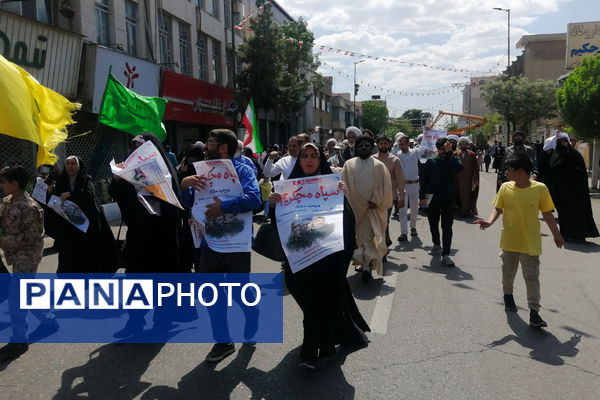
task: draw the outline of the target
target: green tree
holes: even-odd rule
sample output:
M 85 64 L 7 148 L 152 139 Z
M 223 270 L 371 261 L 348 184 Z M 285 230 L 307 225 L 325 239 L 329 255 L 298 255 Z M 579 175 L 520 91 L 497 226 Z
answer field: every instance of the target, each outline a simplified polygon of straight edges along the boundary
M 248 100 L 253 97 L 256 108 L 270 109 L 277 105 L 278 83 L 278 72 L 281 70 L 277 54 L 280 37 L 278 27 L 273 23 L 270 5 L 266 5 L 263 12 L 257 14 L 252 20 L 252 32 L 247 39 L 238 49 L 238 59 L 245 67 L 239 72 L 238 79 L 239 90 L 242 96 Z
M 313 56 L 312 49 L 314 38 L 313 33 L 307 29 L 307 23 L 301 19 L 287 23 L 279 28 L 282 35 L 287 38 L 293 38 L 293 40 L 279 40 L 277 47 L 277 56 L 280 67 L 277 78 L 278 98 L 278 105 L 281 111 L 296 111 L 302 107 L 311 96 L 311 90 L 314 84 L 318 84 L 321 77 L 314 72 L 319 66 L 318 60 Z
M 557 84 L 553 81 L 538 80 L 533 82 L 526 78 L 511 77 L 505 80 L 499 80 L 485 84 L 482 88 L 482 97 L 490 108 L 498 112 L 507 123 L 512 126 L 513 131 L 520 124 L 526 131 L 529 127 L 529 124 L 533 121 L 540 118 L 553 118 L 556 114 L 556 106 L 555 93 L 557 89 Z
M 425 124 L 427 119 L 432 117 L 431 113 L 427 112 L 424 112 L 420 109 L 409 109 L 402 114 L 402 118 L 409 120 L 412 126 L 421 134 L 422 128 Z
M 559 89 L 556 94 L 556 98 L 561 115 L 564 121 L 573 128 L 576 134 L 579 138 L 588 140 L 600 138 L 600 56 L 587 57 L 583 59 L 581 66 L 577 67 L 573 71 L 567 78 L 562 89 Z
M 378 101 L 364 101 L 361 106 L 363 115 L 363 128 L 372 130 L 376 135 L 379 134 L 384 133 L 389 117 L 389 113 L 387 108 L 382 102 Z
M 385 136 L 393 137 L 396 133 L 401 132 L 405 133 L 408 136 L 412 138 L 416 137 L 418 135 L 408 119 L 401 118 L 394 118 L 396 119 L 391 119 L 385 129 Z
M 488 148 L 488 142 L 491 136 L 495 135 L 496 131 L 496 125 L 503 125 L 504 123 L 500 115 L 500 114 L 494 112 L 486 115 L 487 123 L 481 127 L 471 130 L 467 133 L 471 135 L 472 140 L 478 148 L 484 150 Z

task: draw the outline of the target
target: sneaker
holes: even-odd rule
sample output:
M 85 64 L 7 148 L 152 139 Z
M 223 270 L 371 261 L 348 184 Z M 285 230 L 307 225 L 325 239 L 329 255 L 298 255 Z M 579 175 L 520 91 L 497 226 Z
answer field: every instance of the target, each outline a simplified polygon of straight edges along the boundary
M 431 255 L 440 255 L 442 251 L 442 247 L 438 244 L 433 244 L 431 252 Z
M 28 351 L 29 345 L 26 343 L 9 343 L 0 349 L 0 361 L 5 361 L 12 360 L 17 358 L 24 353 Z
M 204 361 L 211 362 L 217 362 L 222 360 L 228 356 L 235 352 L 235 345 L 232 343 L 216 343 L 206 357 Z
M 530 326 L 538 328 L 544 327 L 548 326 L 546 322 L 540 317 L 537 311 L 531 310 L 530 311 Z
M 406 234 L 402 234 L 398 237 L 398 241 L 400 242 L 404 242 L 407 241 L 407 236 Z
M 410 231 L 411 236 L 418 236 L 418 234 L 416 228 L 411 228 L 411 233 Z
M 505 310 L 508 311 L 516 312 L 517 311 L 517 307 L 515 303 L 514 298 L 512 294 L 507 294 L 509 295 L 504 295 L 504 302 Z
M 448 267 L 452 267 L 456 265 L 455 264 L 453 260 L 451 259 L 449 255 L 446 255 L 442 257 L 442 264 Z

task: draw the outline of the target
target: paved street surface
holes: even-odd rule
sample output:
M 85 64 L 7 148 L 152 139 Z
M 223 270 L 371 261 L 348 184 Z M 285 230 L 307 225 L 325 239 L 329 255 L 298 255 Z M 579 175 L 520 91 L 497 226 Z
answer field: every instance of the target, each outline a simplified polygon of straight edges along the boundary
M 454 226 L 453 255 L 457 268 L 441 267 L 439 257 L 430 256 L 431 243 L 425 216 L 420 215 L 417 226 L 419 237 L 399 245 L 396 240 L 384 275 L 365 285 L 350 268 L 349 279 L 359 307 L 372 329 L 368 348 L 337 356 L 319 364 L 317 372 L 307 373 L 297 366 L 302 335 L 302 314 L 287 291 L 284 300 L 284 343 L 237 346 L 238 351 L 219 364 L 205 364 L 203 360 L 211 344 L 32 344 L 28 352 L 8 365 L 0 363 L 0 399 L 173 399 L 568 399 L 599 399 L 600 388 L 600 240 L 594 239 L 585 244 L 556 249 L 546 225 L 542 223 L 544 253 L 541 258 L 542 317 L 550 324 L 544 331 L 529 328 L 524 282 L 519 272 L 514 286 L 519 313 L 506 313 L 503 309 L 499 260 L 500 221 L 483 233 L 472 221 L 456 220 Z M 482 217 L 488 217 L 494 193 L 494 174 L 482 173 L 482 186 L 478 207 Z M 279 264 L 253 254 L 252 272 L 279 272 Z M 56 266 L 56 254 L 44 257 L 41 272 L 51 272 Z M 600 222 L 600 199 L 593 199 L 595 220 Z M 393 220 L 391 229 L 395 239 L 399 234 L 399 223 Z M 0 328 L 6 328 L 7 316 L 0 316 Z

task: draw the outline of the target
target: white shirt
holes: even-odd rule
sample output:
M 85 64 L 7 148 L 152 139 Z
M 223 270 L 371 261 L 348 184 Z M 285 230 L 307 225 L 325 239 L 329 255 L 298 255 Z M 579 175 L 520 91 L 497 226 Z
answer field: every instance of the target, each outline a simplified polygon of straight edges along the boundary
M 401 160 L 404 176 L 405 181 L 409 180 L 414 181 L 419 179 L 418 170 L 418 164 L 419 158 L 427 151 L 424 147 L 420 147 L 413 149 L 409 149 L 407 153 L 405 153 L 400 150 L 397 154 L 397 157 Z
M 292 171 L 296 163 L 297 157 L 291 157 L 290 155 L 286 155 L 274 163 L 272 159 L 268 158 L 264 166 L 263 172 L 263 176 L 271 178 L 281 174 L 280 180 L 284 180 L 288 178 Z

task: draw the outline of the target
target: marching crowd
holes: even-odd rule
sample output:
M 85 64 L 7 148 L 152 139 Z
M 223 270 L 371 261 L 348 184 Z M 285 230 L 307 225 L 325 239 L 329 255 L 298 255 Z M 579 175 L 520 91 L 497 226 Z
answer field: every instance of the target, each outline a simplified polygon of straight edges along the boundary
M 396 240 L 403 242 L 418 234 L 416 224 L 419 208 L 426 210 L 432 241 L 432 254 L 441 256 L 441 264 L 450 268 L 455 264 L 450 256 L 454 215 L 476 219 L 480 171 L 491 166 L 498 171 L 498 191 L 489 219 L 475 221 L 485 230 L 502 215 L 503 227 L 501 240 L 502 280 L 505 309 L 517 311 L 512 292 L 519 261 L 525 279 L 531 326 L 539 327 L 548 325 L 540 316 L 539 256 L 541 252 L 539 211 L 549 227 L 558 248 L 566 241 L 581 241 L 598 235 L 591 208 L 586 168 L 581 155 L 573 148 L 567 135 L 561 133 L 547 140 L 540 152 L 524 143 L 525 135 L 519 131 L 514 132 L 512 145 L 505 149 L 498 145 L 479 151 L 468 138 L 451 135 L 436 140 L 436 153 L 421 145 L 422 134 L 415 141 L 399 131 L 394 138 L 377 136 L 353 126 L 348 128 L 343 142 L 332 138 L 322 147 L 312 142 L 304 132 L 291 137 L 284 150 L 275 144 L 257 157 L 237 139 L 234 133 L 223 128 L 211 131 L 206 143 L 197 142 L 177 157 L 152 134 L 141 134 L 131 141 L 132 150 L 149 140 L 153 142 L 169 169 L 173 188 L 185 211 L 158 199 L 153 200 L 160 211 L 152 215 L 138 200 L 138 189 L 114 175 L 108 192 L 119 206 L 123 224 L 127 226 L 125 241 L 115 239 L 98 200 L 84 160 L 77 156 L 67 157 L 62 172 L 45 174 L 49 194 L 75 203 L 89 219 L 89 228 L 84 232 L 31 198 L 27 191 L 29 177 L 25 168 L 15 165 L 0 170 L 0 187 L 4 195 L 0 207 L 0 247 L 13 272 L 35 273 L 41 260 L 44 234 L 54 238 L 58 256 L 57 272 L 115 272 L 119 267 L 128 272 L 160 273 L 164 272 L 247 273 L 251 271 L 251 252 L 221 253 L 209 248 L 204 239 L 196 249 L 188 223 L 195 191 L 206 189 L 206 179 L 195 172 L 194 163 L 207 159 L 231 159 L 244 193 L 234 199 L 222 200 L 216 197 L 206 210 L 207 218 L 252 211 L 277 228 L 275 210 L 282 195 L 273 191 L 272 181 L 330 174 L 340 175 L 339 188 L 344 191 L 343 232 L 344 249 L 319 260 L 299 272 L 292 273 L 286 259 L 282 263 L 287 288 L 303 312 L 304 339 L 301 347 L 300 366 L 315 370 L 318 359 L 334 355 L 338 346 L 365 347 L 368 342 L 365 333 L 370 329 L 358 310 L 346 278 L 349 265 L 353 265 L 366 283 L 371 279 L 373 271 L 382 276 L 392 240 L 389 233 L 390 219 L 399 219 L 401 235 Z M 16 358 L 28 349 L 28 329 L 25 310 L 9 304 L 13 335 L 11 342 L 0 350 L 0 358 Z M 214 334 L 216 343 L 205 359 L 210 362 L 219 361 L 236 351 L 225 330 Z M 113 336 L 120 338 L 132 337 L 143 331 L 146 323 L 143 312 L 130 312 L 126 326 Z M 50 334 L 59 328 L 55 318 L 50 311 L 35 313 L 41 324 L 36 329 Z M 558 226 L 553 215 L 553 209 L 558 212 Z M 178 315 L 173 315 L 168 322 L 177 322 Z M 152 329 L 170 329 L 168 324 Z M 164 317 L 154 324 L 164 324 Z M 11 286 L 11 293 L 19 289 Z

